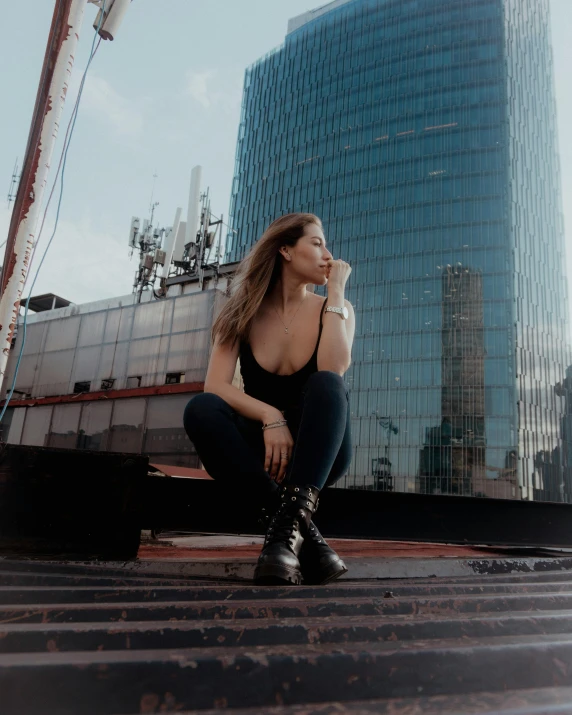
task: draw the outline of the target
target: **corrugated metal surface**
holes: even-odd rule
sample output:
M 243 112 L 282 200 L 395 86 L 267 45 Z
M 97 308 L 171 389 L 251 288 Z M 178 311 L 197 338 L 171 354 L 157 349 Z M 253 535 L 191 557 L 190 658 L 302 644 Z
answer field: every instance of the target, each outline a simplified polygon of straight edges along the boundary
M 391 713 L 410 714 L 465 713 L 572 713 L 572 572 L 556 572 L 508 576 L 398 581 L 366 581 L 318 587 L 260 588 L 244 585 L 135 576 L 108 569 L 30 562 L 0 562 L 0 690 L 2 715 L 173 713 L 186 711 L 264 713 Z

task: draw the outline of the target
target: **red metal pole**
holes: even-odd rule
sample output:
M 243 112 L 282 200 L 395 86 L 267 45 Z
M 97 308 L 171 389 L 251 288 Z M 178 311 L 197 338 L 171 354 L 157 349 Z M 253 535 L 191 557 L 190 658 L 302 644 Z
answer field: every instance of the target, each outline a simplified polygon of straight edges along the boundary
M 12 335 L 18 315 L 21 296 L 36 238 L 35 234 L 54 147 L 74 59 L 81 23 L 87 0 L 56 0 L 26 151 L 20 184 L 18 189 L 8 234 L 0 284 L 0 384 L 4 376 Z
M 15 260 L 13 250 L 17 230 L 33 199 L 30 195 L 31 187 L 36 173 L 39 160 L 39 154 L 38 147 L 43 121 L 49 101 L 49 90 L 54 69 L 59 50 L 68 30 L 67 19 L 72 0 L 56 0 L 55 6 L 46 49 L 33 115 L 25 153 L 25 158 L 10 224 L 5 251 L 0 284 L 0 294 L 3 294 L 9 277 L 13 271 Z

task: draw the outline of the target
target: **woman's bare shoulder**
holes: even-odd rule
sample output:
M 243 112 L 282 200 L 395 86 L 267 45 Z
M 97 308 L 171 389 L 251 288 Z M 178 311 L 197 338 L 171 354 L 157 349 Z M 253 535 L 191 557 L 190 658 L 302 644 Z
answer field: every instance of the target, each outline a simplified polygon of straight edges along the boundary
M 322 306 L 326 301 L 328 296 L 324 296 L 312 293 L 311 296 L 316 305 Z

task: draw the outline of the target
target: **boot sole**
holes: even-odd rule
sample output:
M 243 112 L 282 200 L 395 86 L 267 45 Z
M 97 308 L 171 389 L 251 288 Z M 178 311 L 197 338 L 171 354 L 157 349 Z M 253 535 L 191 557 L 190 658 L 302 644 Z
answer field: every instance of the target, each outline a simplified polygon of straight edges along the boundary
M 287 569 L 288 568 L 272 565 L 266 565 L 255 568 L 254 583 L 258 585 L 300 585 L 302 578 L 300 571 Z
M 335 566 L 335 565 L 328 569 L 320 573 L 319 578 L 314 579 L 304 580 L 304 585 L 325 585 L 337 579 L 349 571 L 348 569 L 342 561 L 341 565 Z

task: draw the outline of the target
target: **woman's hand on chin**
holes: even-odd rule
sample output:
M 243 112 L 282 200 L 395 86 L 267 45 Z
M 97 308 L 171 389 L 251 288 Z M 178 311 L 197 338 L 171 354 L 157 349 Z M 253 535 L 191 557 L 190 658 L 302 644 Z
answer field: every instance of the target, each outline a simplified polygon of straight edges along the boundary
M 348 263 L 340 259 L 329 259 L 326 272 L 328 291 L 344 291 L 346 283 L 352 270 Z

